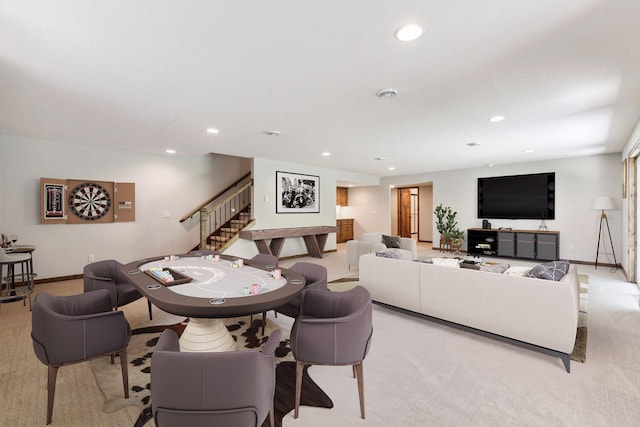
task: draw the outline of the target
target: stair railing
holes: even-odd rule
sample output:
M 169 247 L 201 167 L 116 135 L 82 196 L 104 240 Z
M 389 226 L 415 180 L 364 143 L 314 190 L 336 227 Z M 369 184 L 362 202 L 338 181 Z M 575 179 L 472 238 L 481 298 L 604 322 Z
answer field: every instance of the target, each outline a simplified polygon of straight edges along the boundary
M 211 207 L 201 207 L 200 212 L 200 249 L 218 249 L 222 246 L 237 234 L 238 234 L 243 223 L 248 223 L 253 216 L 251 206 L 253 184 L 252 179 L 239 188 L 232 194 Z M 248 218 L 245 222 L 241 218 Z M 238 230 L 235 226 L 239 226 Z

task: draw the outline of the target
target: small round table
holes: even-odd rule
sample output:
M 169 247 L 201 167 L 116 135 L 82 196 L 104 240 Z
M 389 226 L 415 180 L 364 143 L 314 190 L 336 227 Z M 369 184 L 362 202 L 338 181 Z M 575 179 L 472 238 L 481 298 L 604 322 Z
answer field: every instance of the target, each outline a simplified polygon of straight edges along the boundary
M 8 248 L 0 248 L 0 302 L 10 302 L 22 300 L 26 306 L 25 299 L 29 298 L 29 305 L 31 309 L 31 293 L 33 289 L 32 253 L 36 248 L 32 246 L 26 246 L 22 247 L 15 247 L 7 251 Z M 21 296 L 16 293 L 15 282 L 15 266 L 19 264 L 21 268 L 20 276 L 24 291 Z M 5 296 L 2 296 L 2 282 L 6 282 Z M 3 275 L 4 265 L 7 265 L 7 276 Z
M 243 260 L 243 266 L 235 266 L 238 258 L 222 255 L 218 262 L 207 257 L 196 256 L 187 254 L 172 257 L 159 257 L 134 261 L 125 265 L 121 270 L 125 275 L 152 304 L 170 313 L 190 318 L 180 340 L 181 351 L 230 351 L 236 349 L 235 342 L 220 319 L 264 312 L 281 305 L 297 297 L 304 287 L 305 281 L 304 276 L 294 271 L 281 268 L 281 279 L 276 279 L 271 276 L 271 269 L 249 260 Z M 176 280 L 166 284 L 154 277 L 150 269 L 169 271 Z M 249 293 L 252 285 L 262 289 L 254 294 Z

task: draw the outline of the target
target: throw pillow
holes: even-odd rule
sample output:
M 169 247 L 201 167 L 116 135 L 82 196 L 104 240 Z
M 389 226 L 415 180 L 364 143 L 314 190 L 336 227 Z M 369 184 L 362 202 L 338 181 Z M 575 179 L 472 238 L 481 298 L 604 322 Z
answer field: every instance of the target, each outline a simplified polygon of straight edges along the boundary
M 460 268 L 459 261 L 458 259 L 450 258 L 433 258 L 432 261 L 433 264 L 442 266 L 456 268 Z
M 479 268 L 480 271 L 483 271 L 496 273 L 501 274 L 505 272 L 510 266 L 509 264 L 496 264 L 492 265 L 484 265 Z
M 382 243 L 384 243 L 387 248 L 401 248 L 400 241 L 400 237 L 398 236 L 390 236 L 382 234 Z
M 397 254 L 391 251 L 380 251 L 375 253 L 375 254 L 377 257 L 381 257 L 395 259 L 399 259 Z
M 570 265 L 568 261 L 564 260 L 558 260 L 544 263 L 536 266 L 528 273 L 528 277 L 557 281 L 561 280 L 567 273 Z
M 510 266 L 503 274 L 507 275 L 516 276 L 524 276 L 526 277 L 528 272 L 531 270 L 531 267 L 521 266 Z

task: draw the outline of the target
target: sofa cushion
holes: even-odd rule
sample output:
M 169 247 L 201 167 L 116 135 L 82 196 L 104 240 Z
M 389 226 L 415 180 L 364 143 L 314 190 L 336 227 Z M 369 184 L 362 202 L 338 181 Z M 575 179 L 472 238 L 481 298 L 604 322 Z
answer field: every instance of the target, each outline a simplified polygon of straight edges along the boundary
M 378 257 L 389 258 L 395 259 L 399 259 L 399 257 L 397 253 L 393 251 L 379 251 L 374 254 Z
M 531 267 L 523 266 L 510 266 L 504 273 L 505 275 L 516 276 L 525 276 L 525 278 L 531 269 Z
M 382 243 L 383 243 L 389 248 L 401 248 L 400 237 L 401 236 L 391 236 L 382 234 Z
M 541 279 L 558 281 L 562 279 L 567 273 L 569 269 L 569 262 L 565 260 L 559 260 L 557 261 L 552 261 L 540 264 L 531 269 L 527 275 L 529 277 Z
M 486 265 L 480 266 L 479 271 L 483 271 L 496 273 L 501 274 L 505 272 L 510 266 L 509 264 L 492 264 L 490 265 Z
M 460 263 L 458 259 L 452 258 L 433 258 L 432 261 L 433 264 L 442 266 L 456 268 L 460 268 Z

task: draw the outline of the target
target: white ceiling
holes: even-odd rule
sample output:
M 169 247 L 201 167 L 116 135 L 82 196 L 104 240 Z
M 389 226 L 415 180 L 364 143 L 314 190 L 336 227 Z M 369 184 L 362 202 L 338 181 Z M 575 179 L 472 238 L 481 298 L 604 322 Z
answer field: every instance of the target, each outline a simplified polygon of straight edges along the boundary
M 0 6 L 0 132 L 57 141 L 160 153 L 169 147 L 186 156 L 214 153 L 281 160 L 382 176 L 391 176 L 476 166 L 617 152 L 622 150 L 640 116 L 640 0 L 204 0 L 177 1 L 163 0 L 3 0 Z M 426 30 L 415 42 L 399 42 L 392 35 L 401 24 L 419 22 Z M 394 99 L 378 99 L 375 92 L 388 86 L 399 91 Z M 501 123 L 489 123 L 488 118 L 499 113 L 508 117 Z M 205 133 L 208 126 L 221 130 L 216 136 Z M 266 136 L 265 130 L 280 130 L 279 137 Z M 477 147 L 466 146 L 473 141 L 483 144 Z

